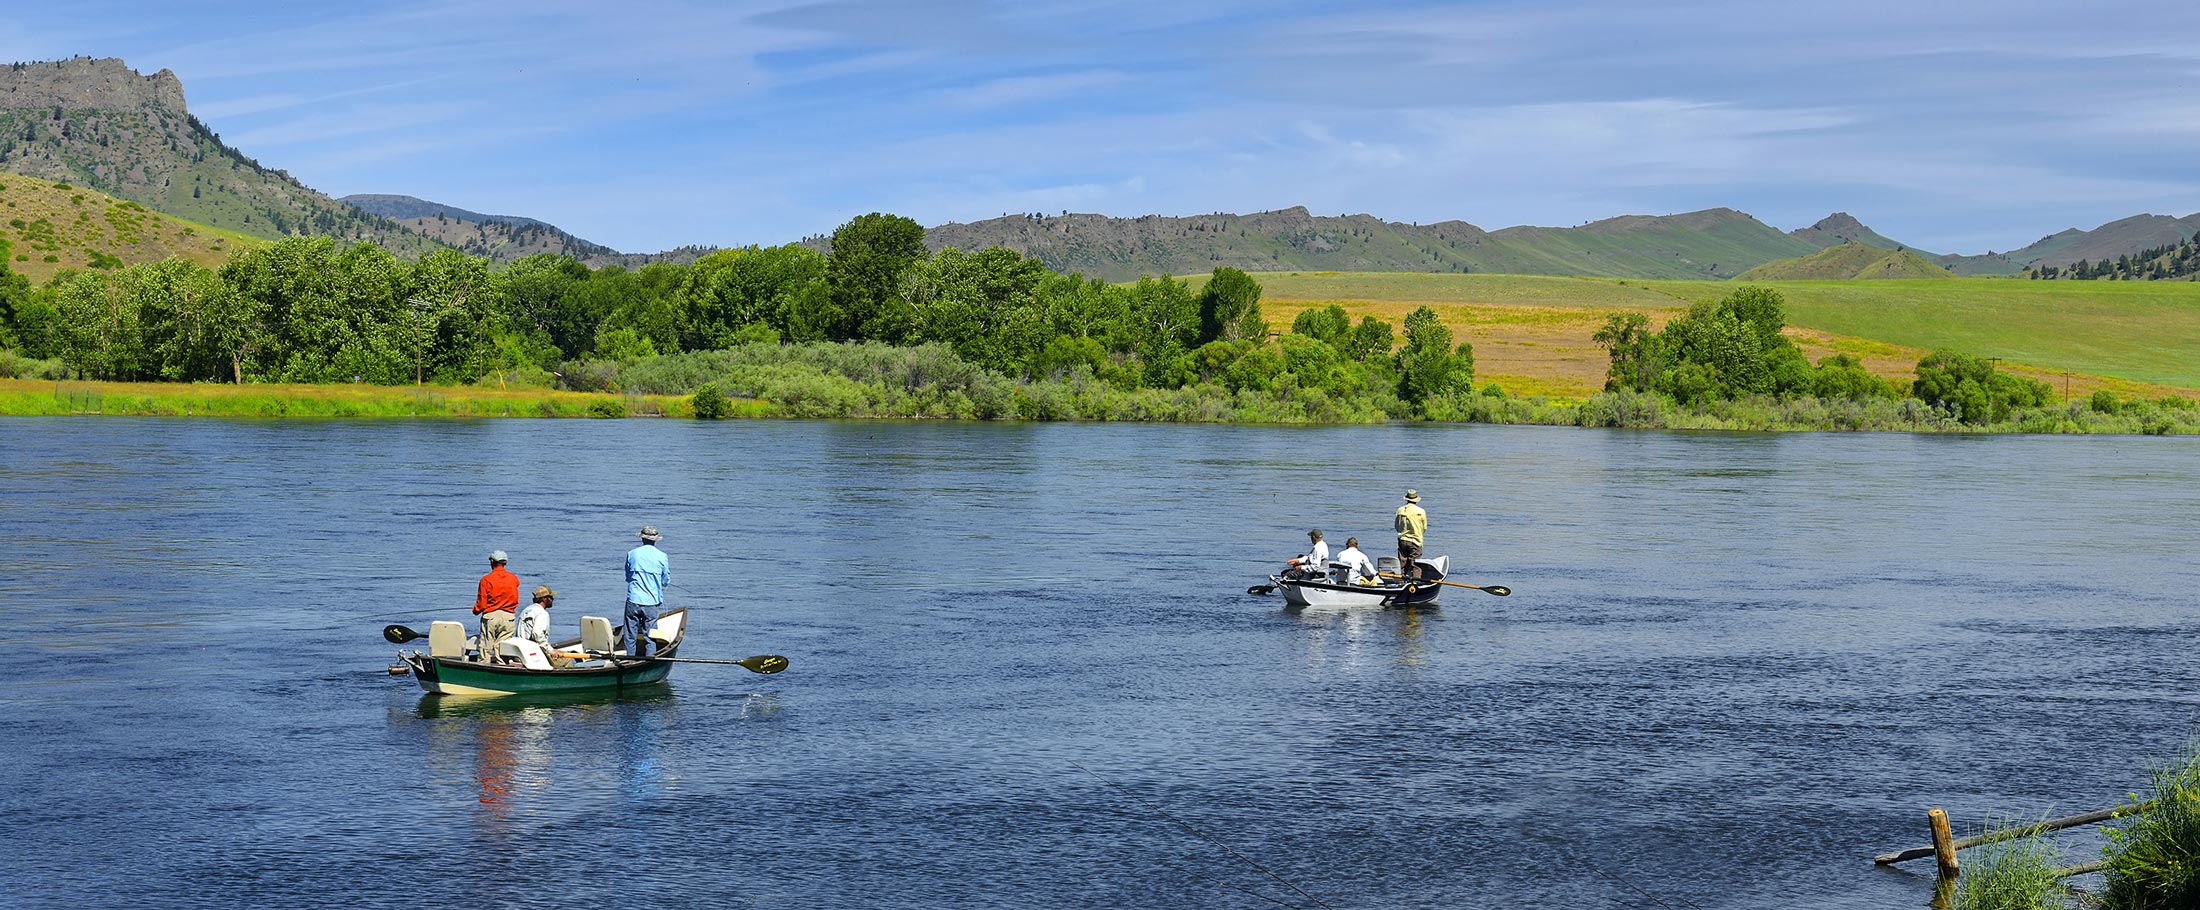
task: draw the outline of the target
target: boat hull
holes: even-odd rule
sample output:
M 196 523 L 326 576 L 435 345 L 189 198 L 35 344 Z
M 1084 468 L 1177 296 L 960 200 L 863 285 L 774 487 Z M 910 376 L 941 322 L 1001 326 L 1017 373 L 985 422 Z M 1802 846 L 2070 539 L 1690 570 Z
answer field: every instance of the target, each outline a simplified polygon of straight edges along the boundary
M 593 661 L 562 669 L 534 669 L 508 664 L 487 664 L 459 657 L 438 657 L 417 653 L 400 653 L 417 683 L 427 692 L 440 695 L 478 696 L 537 695 L 649 686 L 664 683 L 675 664 L 655 657 L 675 657 L 686 632 L 685 609 L 674 609 L 661 616 L 659 621 L 675 620 L 674 637 L 648 658 Z M 553 649 L 572 649 L 579 646 L 579 639 L 553 643 Z
M 1448 565 L 1448 556 L 1419 561 L 1423 571 L 1423 580 L 1414 584 L 1399 583 L 1379 585 L 1340 584 L 1328 579 L 1295 579 L 1273 574 L 1270 579 L 1284 596 L 1288 606 L 1304 608 L 1377 608 L 1431 606 L 1437 603 L 1443 586 L 1431 582 L 1441 580 Z
M 601 667 L 554 670 L 530 670 L 524 668 L 485 664 L 461 659 L 408 656 L 406 660 L 416 680 L 426 692 L 444 695 L 499 695 L 546 694 L 655 685 L 665 681 L 674 664 L 657 660 L 623 661 Z

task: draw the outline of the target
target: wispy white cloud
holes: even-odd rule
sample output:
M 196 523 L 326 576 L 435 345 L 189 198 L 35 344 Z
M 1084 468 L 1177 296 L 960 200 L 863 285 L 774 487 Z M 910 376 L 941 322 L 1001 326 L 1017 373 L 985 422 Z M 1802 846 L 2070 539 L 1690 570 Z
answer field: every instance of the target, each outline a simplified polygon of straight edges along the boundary
M 1057 101 L 1093 90 L 1122 87 L 1132 81 L 1128 74 L 1110 70 L 1087 70 L 1085 71 L 999 78 L 969 86 L 940 90 L 933 93 L 940 106 L 955 111 L 975 111 L 1047 101 Z

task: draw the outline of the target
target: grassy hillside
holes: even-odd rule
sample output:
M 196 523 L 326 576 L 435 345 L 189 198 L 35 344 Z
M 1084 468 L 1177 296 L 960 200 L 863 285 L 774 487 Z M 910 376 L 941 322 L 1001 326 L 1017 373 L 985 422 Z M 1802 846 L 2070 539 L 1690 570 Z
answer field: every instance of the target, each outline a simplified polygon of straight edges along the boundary
M 1773 261 L 1753 268 L 1736 277 L 1738 281 L 1889 279 L 1907 279 L 1952 278 L 1954 274 L 1909 250 L 1892 250 L 1849 240 L 1808 256 Z
M 1476 271 L 1500 273 L 1634 277 L 1729 277 L 1762 262 L 1810 253 L 1812 246 L 1732 209 L 1716 209 L 1671 216 L 1621 216 L 1574 228 L 1516 227 L 1496 231 L 1475 259 Z
M 1034 257 L 1056 270 L 1121 281 L 1143 274 L 1203 272 L 1222 265 L 1254 272 L 1305 270 L 1449 272 L 1666 277 L 1729 277 L 1761 262 L 1811 253 L 1816 247 L 1728 208 L 1665 216 L 1623 216 L 1572 228 L 1514 227 L 1490 233 L 1460 220 L 1423 225 L 1384 221 L 1367 215 L 1315 216 L 1302 207 L 1247 215 L 1117 218 L 1089 214 L 1015 215 L 968 224 L 948 224 L 927 230 L 928 246 L 976 250 L 999 246 Z
M 2098 261 L 2136 253 L 2144 249 L 2176 244 L 2200 232 L 2200 213 L 2180 218 L 2149 214 L 2135 216 L 2104 224 L 2090 231 L 2066 230 L 2046 237 L 2020 250 L 2007 254 L 2008 258 L 2025 265 L 2042 264 L 2064 266 L 2081 260 Z
M 113 268 L 181 256 L 205 266 L 220 266 L 233 251 L 265 241 L 242 234 L 177 219 L 148 209 L 138 203 L 68 184 L 0 172 L 0 248 L 6 249 L 6 266 L 40 283 L 61 269 Z
M 2200 283 L 2022 282 L 1988 278 L 1923 280 L 1772 282 L 1787 298 L 1791 334 L 1814 360 L 1834 351 L 1856 354 L 1876 373 L 1907 381 L 1918 357 L 1943 345 L 2005 361 L 2003 366 L 2048 380 L 2081 395 L 2101 387 L 2131 394 L 2200 396 Z M 1300 272 L 1257 275 L 1264 287 L 1263 309 L 1273 328 L 1283 331 L 1302 308 L 1338 303 L 1354 315 L 1373 314 L 1397 325 L 1415 306 L 1432 305 L 1460 338 L 1475 343 L 1479 376 L 1515 392 L 1582 395 L 1602 386 L 1605 354 L 1589 339 L 1608 313 L 1623 309 L 1645 311 L 1658 326 L 1696 300 L 1721 298 L 1736 286 L 1730 281 L 1654 281 L 1502 275 L 1434 275 Z

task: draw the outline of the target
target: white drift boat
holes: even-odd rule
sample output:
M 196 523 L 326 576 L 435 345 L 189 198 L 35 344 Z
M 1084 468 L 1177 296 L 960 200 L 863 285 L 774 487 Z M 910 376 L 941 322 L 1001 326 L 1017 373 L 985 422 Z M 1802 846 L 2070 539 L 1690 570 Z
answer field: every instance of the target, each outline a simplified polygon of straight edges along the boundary
M 1398 607 L 1435 605 L 1444 585 L 1440 584 L 1448 569 L 1448 555 L 1415 560 L 1420 572 L 1420 579 L 1397 578 L 1398 563 L 1395 557 L 1382 557 L 1377 562 L 1378 571 L 1386 574 L 1375 584 L 1363 584 L 1349 578 L 1344 564 L 1331 562 L 1327 576 L 1293 577 L 1282 574 L 1268 576 L 1275 587 L 1281 590 L 1290 606 L 1303 607 Z

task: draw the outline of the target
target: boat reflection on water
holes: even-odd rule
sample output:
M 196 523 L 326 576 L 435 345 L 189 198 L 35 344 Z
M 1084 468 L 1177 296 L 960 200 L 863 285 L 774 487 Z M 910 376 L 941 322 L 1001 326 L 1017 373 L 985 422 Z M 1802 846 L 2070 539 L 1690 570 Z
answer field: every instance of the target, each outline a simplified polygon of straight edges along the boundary
M 668 685 L 638 690 L 599 690 L 583 693 L 478 697 L 424 694 L 405 720 L 420 724 L 429 768 L 438 792 L 469 793 L 475 807 L 468 813 L 477 833 L 487 844 L 518 847 L 516 836 L 528 829 L 531 818 L 551 809 L 556 789 L 568 789 L 602 776 L 614 776 L 613 789 L 643 798 L 661 794 L 670 778 L 658 743 L 666 728 L 676 721 L 678 703 Z M 618 762 L 608 766 L 592 762 L 592 756 L 617 756 Z
M 636 705 L 675 701 L 670 684 L 632 689 L 602 689 L 563 694 L 558 693 L 475 696 L 425 694 L 417 702 L 415 716 L 424 719 L 466 717 L 508 717 L 558 709 L 577 709 L 576 714 L 602 710 L 618 704 Z
M 1425 657 L 1424 616 L 1441 616 L 1440 610 L 1420 607 L 1397 607 L 1387 608 L 1300 606 L 1283 607 L 1283 613 L 1297 623 L 1307 627 L 1305 638 L 1310 658 L 1318 662 L 1363 665 L 1384 662 L 1403 668 L 1420 665 Z

